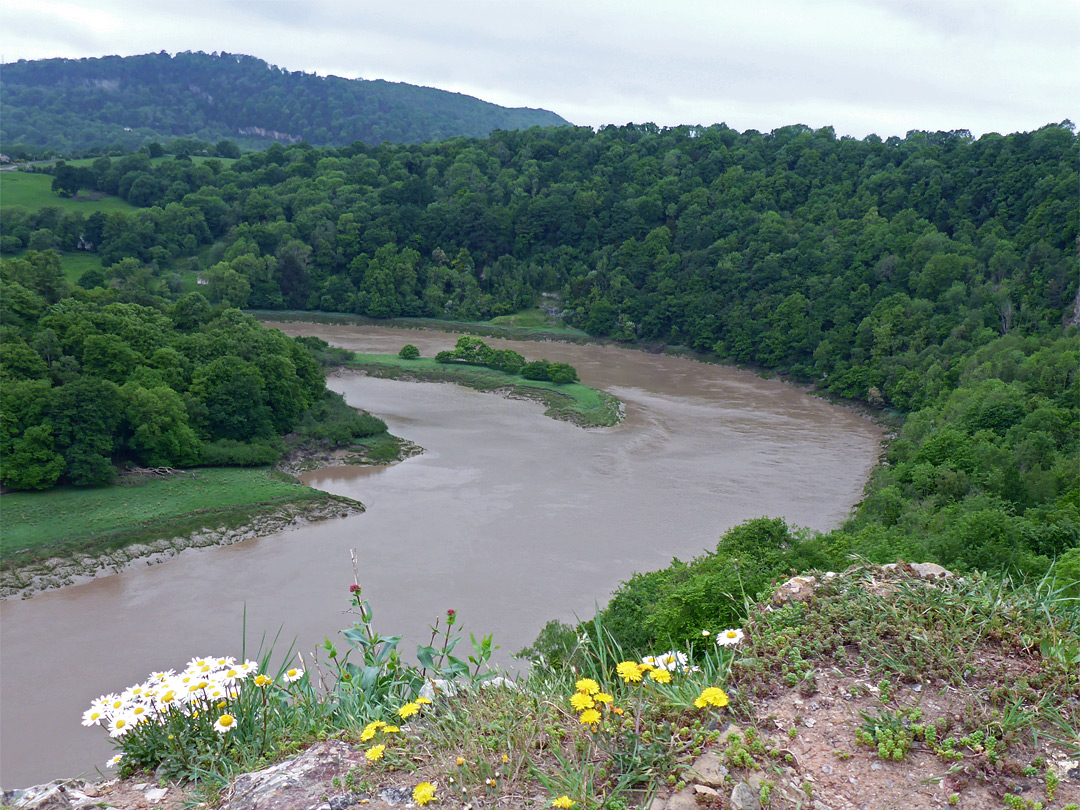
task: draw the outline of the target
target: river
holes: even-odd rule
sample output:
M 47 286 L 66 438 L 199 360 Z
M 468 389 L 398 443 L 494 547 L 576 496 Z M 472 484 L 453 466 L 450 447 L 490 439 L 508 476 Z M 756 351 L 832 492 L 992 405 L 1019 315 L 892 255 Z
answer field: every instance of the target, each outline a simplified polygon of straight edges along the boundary
M 726 528 L 755 516 L 782 516 L 792 524 L 826 531 L 839 523 L 858 500 L 879 452 L 881 433 L 868 419 L 780 382 L 739 370 L 615 347 L 492 340 L 488 345 L 575 364 L 584 383 L 610 391 L 626 404 L 626 420 L 616 428 L 588 430 L 544 417 L 540 406 L 450 385 L 334 376 L 328 385 L 386 420 L 392 432 L 424 446 L 426 453 L 389 468 L 329 468 L 306 476 L 309 485 L 362 500 L 368 512 L 226 547 L 187 550 L 176 558 L 21 600 L 9 600 L 1 606 L 0 784 L 10 789 L 98 767 L 112 752 L 104 731 L 79 726 L 81 712 L 93 697 L 139 682 L 154 670 L 182 667 L 194 655 L 240 655 L 245 607 L 248 653 L 280 631 L 279 652 L 294 640 L 305 651 L 348 623 L 349 549 L 357 549 L 365 595 L 373 604 L 376 628 L 385 634 L 403 633 L 405 650 L 427 640 L 427 626 L 450 607 L 457 610 L 465 633 L 494 634 L 500 664 L 513 665 L 511 654 L 531 642 L 549 618 L 589 617 L 623 579 L 711 549 Z M 349 349 L 387 353 L 413 342 L 426 357 L 454 345 L 456 334 L 399 329 L 290 323 L 276 325 L 289 334 L 312 334 Z

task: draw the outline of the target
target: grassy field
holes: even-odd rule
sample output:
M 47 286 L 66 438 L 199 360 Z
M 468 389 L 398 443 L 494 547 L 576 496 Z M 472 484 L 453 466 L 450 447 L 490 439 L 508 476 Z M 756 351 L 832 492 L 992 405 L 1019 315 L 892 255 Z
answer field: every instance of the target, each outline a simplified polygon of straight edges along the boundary
M 80 211 L 87 215 L 100 211 L 107 213 L 114 211 L 132 212 L 138 209 L 119 197 L 104 196 L 99 199 L 62 198 L 51 191 L 52 175 L 13 171 L 0 172 L 0 207 L 22 206 L 28 209 L 36 209 L 52 206 L 72 211 Z
M 376 319 L 344 313 L 289 310 L 248 310 L 256 317 L 262 320 L 289 321 L 306 321 L 316 323 L 351 324 L 404 328 L 426 329 L 516 340 L 556 340 L 575 343 L 589 343 L 604 342 L 581 330 L 562 325 L 558 320 L 537 309 L 530 309 L 508 316 L 502 316 L 486 321 L 461 321 L 427 318 L 404 318 Z
M 92 269 L 103 270 L 98 254 L 84 251 L 62 253 L 61 260 L 66 279 L 70 284 L 75 285 L 82 274 Z
M 602 391 L 577 383 L 558 385 L 545 381 L 534 381 L 488 368 L 451 363 L 443 364 L 429 358 L 406 360 L 394 355 L 364 354 L 356 353 L 348 366 L 362 369 L 372 376 L 395 379 L 409 379 L 453 383 L 483 391 L 508 388 L 513 395 L 538 401 L 546 406 L 546 415 L 585 426 L 609 426 L 617 424 L 620 418 L 620 403 L 616 398 Z
M 175 477 L 140 479 L 140 483 L 93 488 L 64 487 L 40 493 L 19 492 L 4 494 L 0 500 L 0 568 L 8 568 L 41 558 L 74 551 L 90 553 L 190 531 L 207 526 L 242 525 L 254 514 L 288 502 L 332 498 L 326 494 L 300 485 L 268 468 L 203 468 L 179 472 Z

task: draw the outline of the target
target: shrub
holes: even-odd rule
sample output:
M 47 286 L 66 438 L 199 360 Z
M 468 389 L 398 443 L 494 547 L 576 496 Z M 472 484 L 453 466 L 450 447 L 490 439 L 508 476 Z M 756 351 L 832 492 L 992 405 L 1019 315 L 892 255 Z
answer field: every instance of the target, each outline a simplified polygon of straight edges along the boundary
M 550 370 L 551 364 L 545 360 L 527 362 L 521 369 L 520 373 L 523 378 L 531 380 L 544 381 L 550 380 Z
M 405 344 L 399 352 L 399 357 L 403 359 L 410 360 L 417 359 L 421 356 L 419 350 L 414 344 Z
M 200 464 L 204 466 L 261 466 L 275 463 L 280 457 L 280 449 L 267 442 L 255 442 L 247 443 L 230 439 L 222 439 L 212 442 L 204 442 L 200 449 Z

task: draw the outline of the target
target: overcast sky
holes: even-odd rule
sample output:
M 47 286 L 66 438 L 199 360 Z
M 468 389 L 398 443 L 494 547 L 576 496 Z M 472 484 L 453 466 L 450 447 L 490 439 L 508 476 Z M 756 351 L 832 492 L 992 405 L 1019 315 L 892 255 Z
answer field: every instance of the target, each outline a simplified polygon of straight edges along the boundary
M 1080 117 L 1080 0 L 609 0 L 440 0 L 307 0 L 0 0 L 0 51 L 4 61 L 196 50 L 250 54 L 290 70 L 407 82 L 466 93 L 507 106 L 543 107 L 583 126 L 651 122 L 662 125 L 726 123 L 733 128 L 767 130 L 792 123 L 834 127 L 839 135 L 903 135 L 910 129 L 1015 132 Z

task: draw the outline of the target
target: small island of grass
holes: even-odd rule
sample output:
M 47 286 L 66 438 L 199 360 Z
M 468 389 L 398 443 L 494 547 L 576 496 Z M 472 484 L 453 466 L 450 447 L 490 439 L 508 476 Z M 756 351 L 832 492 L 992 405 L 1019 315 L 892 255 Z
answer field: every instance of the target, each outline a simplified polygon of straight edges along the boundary
M 462 336 L 453 351 L 440 352 L 435 358 L 421 358 L 410 343 L 397 355 L 354 353 L 343 364 L 344 368 L 359 371 L 372 377 L 453 383 L 482 391 L 497 392 L 512 397 L 538 401 L 546 407 L 545 415 L 586 427 L 602 427 L 617 425 L 623 416 L 622 403 L 612 395 L 579 383 L 575 369 L 564 363 L 549 363 L 545 360 L 528 362 L 519 354 L 511 350 L 493 350 L 476 337 Z

